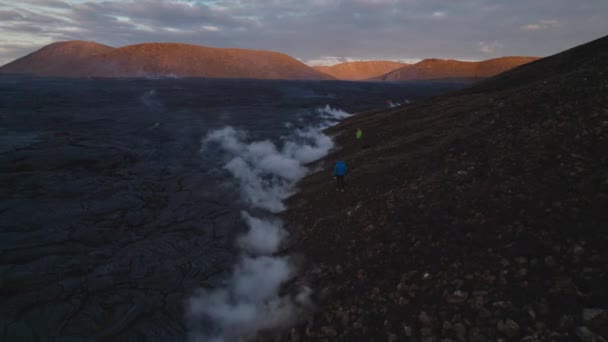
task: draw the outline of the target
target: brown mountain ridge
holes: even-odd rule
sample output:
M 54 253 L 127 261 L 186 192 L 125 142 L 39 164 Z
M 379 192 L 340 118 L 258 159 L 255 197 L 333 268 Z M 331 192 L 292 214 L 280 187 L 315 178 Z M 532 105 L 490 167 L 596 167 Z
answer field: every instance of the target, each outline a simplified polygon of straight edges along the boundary
M 364 80 L 384 75 L 394 70 L 398 69 L 407 65 L 403 63 L 392 61 L 357 61 L 353 62 L 347 62 L 329 66 L 315 66 L 314 68 L 317 70 L 342 80 Z
M 285 54 L 271 51 L 230 48 L 216 48 L 196 45 L 173 43 L 147 43 L 116 48 L 92 42 L 82 41 L 67 41 L 50 44 L 26 56 L 0 67 L 0 73 L 27 74 L 38 76 L 81 77 L 191 77 L 311 80 L 391 80 L 396 81 L 446 79 L 480 79 L 489 77 L 537 59 L 536 57 L 505 57 L 479 62 L 467 62 L 452 60 L 428 59 L 412 65 L 391 61 L 370 61 L 348 62 L 330 66 L 311 67 Z
M 454 79 L 482 79 L 491 77 L 524 64 L 532 62 L 539 59 L 538 57 L 528 57 L 512 56 L 492 59 L 477 62 L 437 59 L 426 59 L 418 63 L 410 65 L 406 65 L 401 68 L 394 70 L 376 78 L 378 80 L 398 81 L 419 80 Z
M 228 48 L 215 48 L 188 44 L 168 43 L 148 43 L 115 48 L 90 42 L 78 41 L 68 41 L 51 44 L 17 60 L 0 67 L 0 73 L 32 74 L 38 76 L 85 77 L 179 77 L 239 78 L 309 80 L 329 80 L 333 77 L 320 72 L 285 54 L 269 51 Z

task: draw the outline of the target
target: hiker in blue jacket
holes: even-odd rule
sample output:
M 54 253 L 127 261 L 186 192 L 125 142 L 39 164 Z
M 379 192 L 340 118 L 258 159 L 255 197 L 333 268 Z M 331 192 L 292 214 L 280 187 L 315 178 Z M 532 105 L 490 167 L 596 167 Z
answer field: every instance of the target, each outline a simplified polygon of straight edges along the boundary
M 335 164 L 334 171 L 334 177 L 336 178 L 337 184 L 336 182 L 337 190 L 343 192 L 344 190 L 344 177 L 347 172 L 347 167 L 344 161 L 340 160 Z

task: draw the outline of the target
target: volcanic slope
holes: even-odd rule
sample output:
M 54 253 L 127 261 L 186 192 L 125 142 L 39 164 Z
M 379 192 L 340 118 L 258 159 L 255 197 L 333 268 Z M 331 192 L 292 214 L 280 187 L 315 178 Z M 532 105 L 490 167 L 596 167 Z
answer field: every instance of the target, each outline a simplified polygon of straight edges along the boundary
M 559 341 L 608 339 L 608 132 L 608 36 L 595 41 L 515 69 L 470 88 L 393 109 L 359 114 L 330 129 L 339 147 L 316 165 L 320 170 L 299 183 L 300 193 L 290 199 L 291 208 L 283 215 L 293 225 L 293 242 L 289 250 L 306 254 L 309 264 L 302 276 L 318 293 L 318 311 L 309 321 L 291 333 L 309 341 L 324 337 L 334 341 L 391 341 L 451 339 L 456 340 Z M 346 192 L 336 192 L 331 169 L 335 160 L 344 159 L 351 169 L 346 178 Z M 363 130 L 363 149 L 353 139 L 358 126 Z

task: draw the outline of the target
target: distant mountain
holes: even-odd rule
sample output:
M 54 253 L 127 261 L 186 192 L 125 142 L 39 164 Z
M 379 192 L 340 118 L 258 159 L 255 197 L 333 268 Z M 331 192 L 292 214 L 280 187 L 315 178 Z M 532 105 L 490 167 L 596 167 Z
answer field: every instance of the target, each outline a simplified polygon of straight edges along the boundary
M 285 54 L 270 51 L 229 48 L 218 48 L 176 43 L 149 43 L 116 48 L 87 41 L 69 41 L 50 44 L 26 56 L 0 67 L 0 73 L 30 74 L 40 76 L 79 77 L 193 77 L 316 80 L 340 79 L 345 80 L 410 80 L 487 78 L 537 59 L 533 57 L 505 57 L 479 62 L 467 62 L 452 60 L 428 59 L 412 65 L 389 61 L 373 61 L 349 62 L 327 67 L 310 67 Z
M 491 77 L 516 67 L 540 59 L 537 57 L 503 57 L 484 61 L 476 62 L 470 62 L 454 60 L 432 59 L 426 59 L 418 63 L 411 65 L 407 65 L 399 69 L 390 72 L 374 79 L 395 81 L 416 80 L 447 79 L 482 79 Z
M 356 62 L 347 62 L 338 64 L 331 66 L 315 66 L 314 68 L 317 70 L 342 80 L 363 80 L 381 76 L 407 65 L 407 64 L 391 61 L 358 61 Z
M 43 76 L 80 77 L 194 77 L 311 80 L 325 80 L 334 78 L 312 68 L 285 54 L 270 51 L 224 48 L 214 48 L 187 44 L 167 43 L 151 43 L 115 48 L 90 42 L 78 41 L 70 41 L 50 44 L 33 53 L 0 67 L 0 73 L 19 73 Z

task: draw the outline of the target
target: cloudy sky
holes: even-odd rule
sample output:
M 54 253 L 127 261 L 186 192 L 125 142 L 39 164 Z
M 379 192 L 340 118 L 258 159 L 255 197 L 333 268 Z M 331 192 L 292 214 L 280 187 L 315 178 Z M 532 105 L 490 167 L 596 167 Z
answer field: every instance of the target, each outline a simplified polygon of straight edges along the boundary
M 545 56 L 608 34 L 608 0 L 124 0 L 0 0 L 0 64 L 6 63 L 52 42 L 66 40 L 90 40 L 116 47 L 146 42 L 180 42 L 219 47 L 235 47 L 273 50 L 286 53 L 313 65 L 333 63 L 348 60 L 380 59 L 413 61 L 425 58 L 451 58 L 467 60 L 479 60 L 505 55 L 528 55 Z

